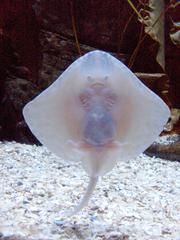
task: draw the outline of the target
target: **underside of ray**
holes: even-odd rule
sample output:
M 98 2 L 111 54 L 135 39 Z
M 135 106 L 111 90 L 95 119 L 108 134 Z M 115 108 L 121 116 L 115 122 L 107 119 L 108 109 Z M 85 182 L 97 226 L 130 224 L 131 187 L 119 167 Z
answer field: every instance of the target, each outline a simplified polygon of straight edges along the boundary
M 106 173 L 111 170 L 117 161 L 125 161 L 136 157 L 148 147 L 155 139 L 162 130 L 170 114 L 168 106 L 156 95 L 142 83 L 136 77 L 125 65 L 107 53 L 100 51 L 94 51 L 84 55 L 70 65 L 61 76 L 56 81 L 33 100 L 24 107 L 23 113 L 26 121 L 31 130 L 40 142 L 62 159 L 81 162 L 83 167 L 90 176 L 90 181 L 84 196 L 78 205 L 70 212 L 65 216 L 71 216 L 78 213 L 88 202 L 98 181 L 98 176 L 102 176 Z

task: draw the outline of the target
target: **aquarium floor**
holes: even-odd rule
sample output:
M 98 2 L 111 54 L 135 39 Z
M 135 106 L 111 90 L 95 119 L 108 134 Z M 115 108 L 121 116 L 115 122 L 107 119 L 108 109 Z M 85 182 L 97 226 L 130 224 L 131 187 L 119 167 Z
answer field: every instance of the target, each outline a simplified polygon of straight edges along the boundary
M 119 162 L 113 170 L 100 179 L 88 206 L 81 211 L 78 215 L 68 218 L 63 218 L 63 212 L 77 204 L 82 196 L 88 183 L 88 178 L 81 166 L 77 163 L 72 163 L 59 159 L 43 147 L 21 144 L 14 142 L 0 142 L 0 239 L 9 239 L 24 239 L 44 240 L 69 239 L 80 239 L 91 240 L 95 239 L 110 240 L 147 240 L 156 240 L 180 240 L 180 162 L 173 162 L 156 158 L 151 158 L 142 154 L 136 159 L 126 162 Z

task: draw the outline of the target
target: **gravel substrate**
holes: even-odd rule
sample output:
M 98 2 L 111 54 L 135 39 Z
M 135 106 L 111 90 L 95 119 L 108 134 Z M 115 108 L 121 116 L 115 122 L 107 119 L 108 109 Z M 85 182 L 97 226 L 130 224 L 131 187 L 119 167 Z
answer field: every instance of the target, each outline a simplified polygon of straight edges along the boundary
M 180 240 L 180 162 L 172 162 L 156 158 L 151 158 L 142 154 L 136 159 L 126 162 L 119 162 L 115 168 L 101 179 L 100 179 L 88 206 L 82 210 L 79 214 L 68 219 L 63 218 L 62 212 L 77 204 L 82 196 L 88 183 L 88 177 L 80 165 L 65 161 L 58 158 L 48 151 L 46 148 L 16 143 L 17 142 L 6 142 L 0 144 L 0 240 L 4 236 L 8 236 L 12 235 L 24 237 L 27 239 L 45 240 L 68 239 L 82 239 L 91 240 L 95 239 L 110 240 L 151 240 L 159 240 L 163 239 L 170 240 Z

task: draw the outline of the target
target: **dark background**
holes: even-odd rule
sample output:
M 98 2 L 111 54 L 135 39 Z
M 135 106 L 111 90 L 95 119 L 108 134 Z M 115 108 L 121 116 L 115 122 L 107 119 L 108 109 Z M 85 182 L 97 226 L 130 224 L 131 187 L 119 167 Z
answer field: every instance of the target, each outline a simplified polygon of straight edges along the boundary
M 15 140 L 21 142 L 29 143 L 36 142 L 35 138 L 31 134 L 22 117 L 22 107 L 41 91 L 54 81 L 61 72 L 80 55 L 78 48 L 79 47 L 82 54 L 95 49 L 100 49 L 110 52 L 128 65 L 130 59 L 139 41 L 140 33 L 144 33 L 141 23 L 137 21 L 137 16 L 129 5 L 126 0 L 109 0 L 105 1 L 99 0 L 44 0 L 40 1 L 36 0 L 1 0 L 0 3 L 0 140 Z M 169 32 L 172 25 L 171 19 L 178 22 L 178 9 L 169 8 L 166 12 L 165 30 L 166 44 L 166 62 L 165 77 L 158 80 L 151 84 L 151 88 L 160 95 L 165 90 L 168 88 L 168 92 L 166 96 L 160 96 L 172 107 L 180 108 L 180 62 L 179 58 L 180 49 L 172 43 L 169 37 Z M 141 45 L 137 55 L 131 68 L 133 72 L 150 73 L 162 73 L 164 72 L 155 60 L 158 47 L 157 43 L 147 36 Z M 146 1 L 138 1 L 132 1 L 139 10 Z M 75 41 L 75 34 L 77 36 L 79 44 Z M 166 1 L 166 7 L 167 7 L 170 1 Z

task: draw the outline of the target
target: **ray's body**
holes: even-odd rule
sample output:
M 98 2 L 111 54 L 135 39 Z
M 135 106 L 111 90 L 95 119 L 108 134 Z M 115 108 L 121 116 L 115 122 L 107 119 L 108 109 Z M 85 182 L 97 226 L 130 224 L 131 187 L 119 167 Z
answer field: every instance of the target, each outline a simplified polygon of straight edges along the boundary
M 113 106 L 116 102 L 116 96 L 106 85 L 101 83 L 102 84 L 92 84 L 89 88 L 85 89 L 83 93 L 80 94 L 79 98 L 85 113 L 83 131 L 83 144 L 80 146 L 85 149 L 91 149 L 91 153 L 94 154 L 94 158 L 98 158 L 98 153 L 103 151 L 112 146 L 115 139 L 116 131 L 116 125 L 112 115 L 112 110 Z M 74 215 L 82 209 L 88 202 L 93 192 L 98 180 L 98 177 L 90 177 L 89 185 L 88 186 L 86 192 L 81 201 L 75 208 L 72 212 L 68 212 L 68 216 Z
M 111 170 L 115 165 L 117 161 L 126 161 L 135 158 L 147 148 L 158 136 L 162 130 L 170 115 L 170 111 L 167 105 L 154 93 L 143 84 L 122 62 L 105 52 L 97 50 L 88 53 L 78 59 L 74 62 L 59 76 L 57 80 L 25 106 L 23 110 L 24 117 L 31 131 L 41 143 L 58 156 L 68 161 L 81 162 L 84 169 L 90 177 L 90 181 L 86 192 L 79 205 L 69 215 L 76 214 L 80 209 L 86 205 L 97 183 L 98 177 L 102 176 Z

